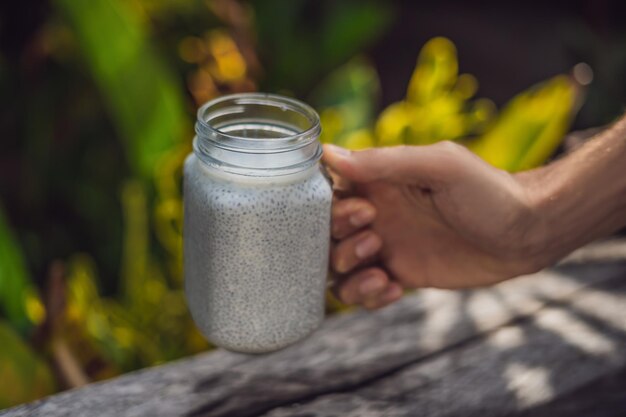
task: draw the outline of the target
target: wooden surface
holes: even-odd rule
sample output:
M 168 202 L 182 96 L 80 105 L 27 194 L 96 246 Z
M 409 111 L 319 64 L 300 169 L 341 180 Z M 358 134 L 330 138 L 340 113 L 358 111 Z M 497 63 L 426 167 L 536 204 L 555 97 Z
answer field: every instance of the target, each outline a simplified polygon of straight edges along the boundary
M 626 414 L 626 266 L 624 246 L 610 244 L 601 251 L 596 247 L 575 254 L 567 264 L 531 276 L 515 279 L 492 288 L 466 291 L 422 290 L 379 312 L 354 311 L 330 318 L 318 332 L 295 346 L 270 355 L 252 356 L 216 351 L 138 372 L 2 412 L 0 416 L 182 416 L 353 417 L 386 416 L 493 416 L 518 415 L 538 417 L 591 415 L 596 416 L 616 416 Z

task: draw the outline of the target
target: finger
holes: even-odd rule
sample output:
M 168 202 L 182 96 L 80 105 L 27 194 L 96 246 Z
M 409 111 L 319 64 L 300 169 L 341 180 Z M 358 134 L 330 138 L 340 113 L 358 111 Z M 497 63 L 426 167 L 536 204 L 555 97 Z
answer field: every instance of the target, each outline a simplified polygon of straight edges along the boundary
M 335 239 L 341 239 L 354 233 L 360 229 L 372 223 L 376 215 L 376 208 L 366 199 L 353 197 L 355 198 L 351 198 L 339 199 L 334 202 L 332 209 L 332 234 Z
M 323 162 L 337 175 L 348 181 L 359 182 L 369 182 L 381 180 L 386 180 L 400 183 L 417 182 L 426 185 L 448 182 L 467 171 L 468 165 L 476 162 L 477 158 L 470 153 L 465 147 L 446 141 L 432 145 L 422 146 L 398 146 L 352 151 L 333 145 L 328 144 L 324 145 Z
M 366 268 L 344 278 L 335 286 L 334 291 L 335 295 L 345 304 L 360 304 L 368 298 L 375 297 L 385 292 L 390 283 L 389 278 L 385 271 L 377 267 Z
M 332 180 L 332 188 L 335 193 L 341 195 L 345 195 L 347 196 L 352 194 L 354 189 L 354 184 L 347 179 L 341 176 L 331 169 L 327 167 L 326 171 Z
M 395 302 L 399 300 L 403 295 L 403 290 L 401 286 L 396 282 L 390 281 L 385 290 L 377 294 L 367 298 L 363 302 L 363 307 L 369 310 L 374 310 L 382 308 Z
M 382 247 L 382 240 L 377 234 L 370 230 L 365 230 L 341 241 L 335 245 L 331 252 L 332 264 L 334 270 L 339 273 L 343 274 L 348 272 L 360 265 L 372 260 Z
M 354 191 L 354 183 L 345 178 L 341 176 L 324 163 L 322 159 L 322 168 L 324 172 L 330 179 L 331 184 L 334 194 L 343 197 L 351 196 Z

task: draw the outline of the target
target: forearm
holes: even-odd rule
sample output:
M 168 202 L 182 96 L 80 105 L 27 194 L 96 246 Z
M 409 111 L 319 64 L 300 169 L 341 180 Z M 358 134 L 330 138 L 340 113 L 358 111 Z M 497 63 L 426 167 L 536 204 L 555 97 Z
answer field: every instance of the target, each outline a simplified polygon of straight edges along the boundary
M 537 224 L 532 232 L 536 245 L 539 263 L 551 263 L 580 246 L 593 240 L 611 233 L 626 225 L 626 116 L 610 128 L 599 134 L 579 149 L 566 157 L 545 167 L 518 175 L 518 177 L 525 186 L 532 204 L 537 214 Z

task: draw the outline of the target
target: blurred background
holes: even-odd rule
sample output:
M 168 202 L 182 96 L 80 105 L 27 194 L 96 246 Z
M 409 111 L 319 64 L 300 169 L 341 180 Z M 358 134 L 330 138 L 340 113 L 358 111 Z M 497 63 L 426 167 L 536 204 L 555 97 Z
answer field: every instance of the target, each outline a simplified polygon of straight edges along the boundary
M 483 2 L 481 8 L 459 0 L 433 2 L 358 0 L 28 0 L 0 3 L 0 139 L 0 409 L 69 388 L 210 349 L 191 323 L 181 289 L 181 164 L 191 147 L 196 108 L 205 101 L 230 92 L 263 91 L 290 95 L 309 102 L 321 113 L 324 140 L 357 149 L 373 146 L 432 143 L 441 140 L 458 140 L 494 165 L 512 171 L 532 168 L 563 151 L 563 137 L 568 131 L 604 126 L 622 113 L 626 95 L 626 27 L 621 23 L 626 7 L 618 0 Z M 343 307 L 330 299 L 329 312 Z

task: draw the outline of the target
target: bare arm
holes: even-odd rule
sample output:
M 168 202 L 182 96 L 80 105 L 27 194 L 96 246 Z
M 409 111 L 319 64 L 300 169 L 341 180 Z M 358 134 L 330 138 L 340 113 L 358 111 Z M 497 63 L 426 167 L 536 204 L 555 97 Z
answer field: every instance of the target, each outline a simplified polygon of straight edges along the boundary
M 529 194 L 533 205 L 540 219 L 535 226 L 532 239 L 536 242 L 537 257 L 540 264 L 549 264 L 586 243 L 615 231 L 626 225 L 626 116 L 610 128 L 599 134 L 579 149 L 564 158 L 544 167 L 518 174 L 517 177 Z

